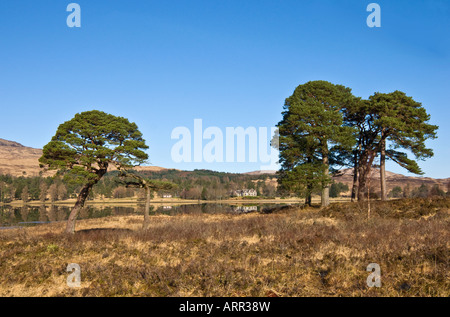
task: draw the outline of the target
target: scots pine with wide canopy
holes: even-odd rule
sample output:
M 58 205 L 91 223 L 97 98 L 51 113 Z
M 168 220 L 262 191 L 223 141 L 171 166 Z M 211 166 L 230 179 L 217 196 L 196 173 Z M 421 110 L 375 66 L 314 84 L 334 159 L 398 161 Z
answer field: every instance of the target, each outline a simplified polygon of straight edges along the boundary
M 437 126 L 429 124 L 430 116 L 422 105 L 411 97 L 400 91 L 396 91 L 387 94 L 383 93 L 376 93 L 369 98 L 371 106 L 377 112 L 377 119 L 375 123 L 379 131 L 380 174 L 381 195 L 382 201 L 387 199 L 386 187 L 385 164 L 386 159 L 390 159 L 412 173 L 421 175 L 423 173 L 417 162 L 433 156 L 433 150 L 426 147 L 425 140 L 436 138 Z M 398 151 L 398 149 L 404 149 L 411 152 L 415 156 L 416 160 L 410 159 L 405 152 Z
M 279 130 L 279 144 L 281 168 L 279 172 L 279 183 L 283 189 L 290 189 L 294 192 L 306 194 L 306 203 L 310 204 L 312 192 L 320 188 L 322 192 L 321 204 L 326 207 L 329 203 L 330 167 L 337 162 L 330 160 L 330 158 L 340 157 L 337 152 L 348 151 L 352 148 L 355 140 L 353 127 L 343 125 L 343 110 L 356 98 L 351 94 L 351 89 L 341 85 L 337 85 L 324 81 L 311 81 L 296 88 L 292 96 L 286 99 L 284 107 L 283 117 L 277 126 Z
M 43 156 L 39 159 L 41 168 L 57 170 L 59 174 L 63 174 L 66 178 L 81 185 L 81 190 L 69 216 L 66 229 L 66 233 L 74 233 L 76 219 L 94 185 L 106 174 L 109 168 L 114 167 L 119 170 L 128 169 L 143 163 L 148 159 L 148 155 L 143 151 L 148 148 L 136 124 L 123 117 L 116 116 L 99 111 L 95 110 L 76 114 L 74 118 L 60 125 L 57 130 L 55 135 L 48 144 L 43 147 Z

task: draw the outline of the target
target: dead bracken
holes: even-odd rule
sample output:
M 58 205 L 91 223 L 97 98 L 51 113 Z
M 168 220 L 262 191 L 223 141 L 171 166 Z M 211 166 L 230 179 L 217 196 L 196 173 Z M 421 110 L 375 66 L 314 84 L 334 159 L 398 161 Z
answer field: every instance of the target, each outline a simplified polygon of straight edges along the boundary
M 0 296 L 255 296 L 259 297 L 278 296 L 449 296 L 449 223 L 448 210 L 450 198 L 427 200 L 414 199 L 374 203 L 370 220 L 357 204 L 333 204 L 325 209 L 312 208 L 280 210 L 268 214 L 222 215 L 195 214 L 174 216 L 152 216 L 148 229 L 142 230 L 142 217 L 137 215 L 84 220 L 80 220 L 75 235 L 64 235 L 64 223 L 47 224 L 25 229 L 13 229 L 0 231 Z M 69 288 L 66 283 L 67 273 L 66 268 L 69 263 L 78 263 L 81 269 L 81 288 Z M 365 269 L 370 262 L 380 264 L 382 286 L 370 288 L 365 282 L 369 274 Z

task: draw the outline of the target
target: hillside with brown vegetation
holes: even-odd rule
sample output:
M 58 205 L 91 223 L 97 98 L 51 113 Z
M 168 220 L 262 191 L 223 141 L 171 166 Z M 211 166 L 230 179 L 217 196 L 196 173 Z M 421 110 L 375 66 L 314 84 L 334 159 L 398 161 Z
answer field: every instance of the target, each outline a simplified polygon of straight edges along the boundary
M 13 176 L 38 176 L 40 171 L 38 159 L 42 156 L 42 150 L 28 147 L 26 147 L 16 142 L 0 139 L 0 174 L 9 174 Z
M 450 183 L 450 178 L 435 179 L 435 178 L 415 176 L 407 176 L 400 174 L 390 172 L 386 170 L 386 176 L 387 192 L 389 193 L 393 188 L 397 186 L 403 188 L 409 186 L 411 190 L 419 187 L 422 185 L 426 185 L 430 188 L 435 185 L 438 185 L 440 189 L 446 192 L 449 181 Z M 353 182 L 353 169 L 345 169 L 337 176 L 333 177 L 334 182 L 338 183 L 339 182 L 348 185 L 349 189 L 351 189 Z M 371 192 L 380 192 L 380 174 L 379 169 L 374 168 L 371 172 L 370 177 L 370 182 Z M 347 194 L 350 195 L 350 190 Z
M 22 176 L 38 176 L 42 170 L 39 166 L 39 159 L 42 155 L 42 150 L 24 146 L 16 142 L 0 139 L 0 174 L 9 175 L 17 177 Z M 136 171 L 147 171 L 156 172 L 165 170 L 165 168 L 154 166 L 140 166 L 135 168 Z M 53 173 L 46 172 L 44 176 L 50 175 Z M 114 170 L 112 167 L 110 170 Z
M 448 189 L 448 183 L 450 182 L 450 178 L 435 179 L 435 178 L 416 176 L 407 176 L 387 171 L 386 172 L 387 193 L 388 193 L 395 187 L 400 187 L 403 189 L 408 186 L 412 190 L 421 186 L 421 185 L 425 185 L 430 188 L 436 185 L 446 193 Z M 353 183 L 353 169 L 350 168 L 342 170 L 332 178 L 333 182 L 338 183 L 343 183 L 349 187 L 349 191 L 342 194 L 345 196 L 350 196 Z M 380 192 L 380 174 L 379 169 L 375 168 L 370 172 L 370 184 L 371 192 L 375 193 Z M 274 175 L 277 171 L 255 171 L 244 174 L 251 175 Z M 275 177 L 269 177 L 265 182 L 270 185 L 277 186 L 277 181 Z

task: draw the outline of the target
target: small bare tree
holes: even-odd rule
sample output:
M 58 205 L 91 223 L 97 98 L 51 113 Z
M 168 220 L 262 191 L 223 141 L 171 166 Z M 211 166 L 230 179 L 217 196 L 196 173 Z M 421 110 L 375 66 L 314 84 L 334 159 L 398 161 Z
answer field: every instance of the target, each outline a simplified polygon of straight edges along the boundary
M 21 197 L 24 204 L 26 204 L 29 200 L 29 195 L 28 186 L 25 186 L 22 191 Z
M 58 200 L 63 200 L 65 199 L 67 195 L 67 191 L 66 186 L 62 183 L 60 183 L 57 188 L 57 192 Z
M 46 201 L 48 188 L 45 182 L 42 182 L 39 187 L 40 191 L 39 198 L 41 202 L 45 202 Z
M 53 202 L 57 201 L 58 199 L 58 187 L 56 183 L 54 183 L 49 187 L 48 192 L 50 197 L 50 201 Z
M 177 187 L 177 185 L 173 183 L 169 182 L 153 180 L 146 179 L 130 171 L 126 171 L 120 170 L 120 175 L 119 173 L 120 180 L 119 182 L 127 187 L 141 188 L 145 189 L 145 196 L 146 200 L 144 214 L 144 219 L 143 230 L 146 230 L 148 228 L 150 220 L 149 214 L 151 197 L 151 192 L 161 190 L 171 190 Z

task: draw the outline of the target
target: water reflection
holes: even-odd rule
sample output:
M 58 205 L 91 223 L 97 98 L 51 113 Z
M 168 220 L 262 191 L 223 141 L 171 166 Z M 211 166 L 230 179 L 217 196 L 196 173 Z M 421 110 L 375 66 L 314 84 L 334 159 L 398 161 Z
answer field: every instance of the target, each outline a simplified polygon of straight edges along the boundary
M 67 220 L 71 210 L 71 206 L 58 206 L 54 205 L 46 206 L 30 206 L 16 207 L 5 205 L 7 206 L 0 206 L 0 229 L 5 229 L 15 227 L 34 226 L 34 225 Z M 255 212 L 264 212 L 271 208 L 283 205 L 281 204 L 267 204 L 237 205 L 205 203 L 201 204 L 177 205 L 150 205 L 149 216 L 159 214 L 173 216 L 184 214 L 241 214 Z M 79 214 L 78 219 L 86 219 L 125 215 L 144 215 L 144 206 L 131 207 L 115 206 L 86 206 Z

